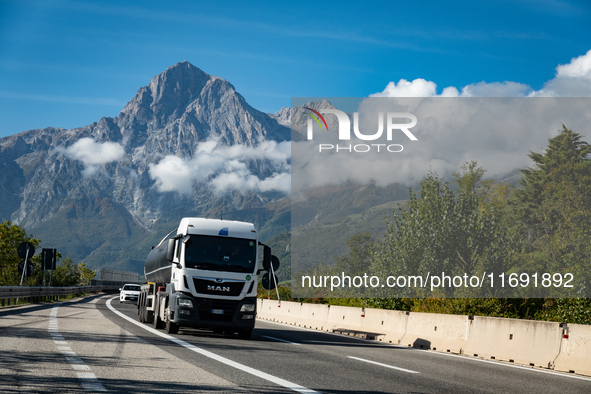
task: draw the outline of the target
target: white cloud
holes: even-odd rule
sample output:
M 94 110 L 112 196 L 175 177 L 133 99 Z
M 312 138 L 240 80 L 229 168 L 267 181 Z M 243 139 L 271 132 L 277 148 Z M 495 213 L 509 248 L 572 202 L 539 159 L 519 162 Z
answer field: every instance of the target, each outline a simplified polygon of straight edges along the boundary
M 216 194 L 222 194 L 231 190 L 246 191 L 258 191 L 262 192 L 274 190 L 285 192 L 290 192 L 290 166 L 288 162 L 291 156 L 290 142 L 277 143 L 273 141 L 266 141 L 254 147 L 239 145 L 228 146 L 219 144 L 219 139 L 212 138 L 198 144 L 195 155 L 191 158 L 183 159 L 176 156 L 167 156 L 158 163 L 149 165 L 149 173 L 159 191 L 163 192 L 174 191 L 184 194 L 190 194 L 194 189 L 194 184 L 208 181 L 208 184 Z M 258 160 L 267 161 L 273 171 L 272 175 L 267 178 L 262 179 L 251 173 L 245 161 Z
M 526 97 L 532 90 L 530 86 L 525 84 L 510 81 L 487 83 L 483 81 L 478 83 L 468 85 L 463 88 L 460 97 Z
M 405 79 L 400 79 L 398 83 L 390 82 L 382 92 L 371 94 L 370 97 L 431 97 L 436 95 L 436 85 L 434 82 L 425 80 L 421 78 L 418 78 L 410 82 Z
M 555 77 L 544 84 L 544 88 L 539 91 L 533 92 L 529 96 L 536 97 L 586 97 L 591 96 L 591 49 L 586 54 L 572 59 L 570 63 L 557 66 Z
M 591 97 L 591 49 L 586 54 L 572 59 L 568 64 L 556 66 L 556 74 L 554 78 L 546 82 L 541 90 L 535 91 L 528 85 L 522 83 L 510 81 L 488 83 L 484 81 L 467 85 L 460 89 L 451 86 L 444 88 L 441 94 L 437 94 L 437 86 L 435 82 L 418 78 L 410 82 L 404 79 L 400 79 L 399 83 L 389 82 L 384 90 L 370 95 L 370 97 L 527 97 Z
M 582 55 L 576 58 L 571 59 L 571 62 L 565 65 L 559 65 L 556 69 L 557 77 L 579 77 L 591 80 L 591 49 L 584 55 Z
M 60 147 L 56 150 L 62 153 L 72 159 L 81 161 L 86 166 L 82 173 L 86 177 L 94 175 L 98 170 L 100 166 L 111 162 L 121 160 L 125 154 L 123 147 L 118 143 L 108 142 L 100 143 L 91 138 L 82 138 L 67 148 Z

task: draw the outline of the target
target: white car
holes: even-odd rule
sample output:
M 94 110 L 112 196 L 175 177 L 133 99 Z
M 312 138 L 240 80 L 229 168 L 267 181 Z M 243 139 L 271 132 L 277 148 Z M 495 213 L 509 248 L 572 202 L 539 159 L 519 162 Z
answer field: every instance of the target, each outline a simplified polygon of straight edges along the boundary
M 120 303 L 127 301 L 134 303 L 137 303 L 140 293 L 140 285 L 134 284 L 125 284 L 122 288 L 118 289 L 120 290 Z

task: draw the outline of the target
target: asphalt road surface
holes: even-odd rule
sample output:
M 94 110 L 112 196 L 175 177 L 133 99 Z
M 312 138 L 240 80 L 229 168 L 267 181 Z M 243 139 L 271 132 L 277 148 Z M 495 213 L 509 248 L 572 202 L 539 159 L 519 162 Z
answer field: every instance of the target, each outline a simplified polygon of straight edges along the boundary
M 118 298 L 102 295 L 68 302 L 28 306 L 0 311 L 0 393 L 27 392 L 58 392 L 193 393 L 198 392 L 243 393 L 469 393 L 591 393 L 591 378 L 536 369 L 423 350 L 417 350 L 261 321 L 257 321 L 251 340 L 241 340 L 204 330 L 181 329 L 177 335 L 168 335 L 162 330 L 154 330 L 151 325 L 139 323 L 135 304 L 119 304 Z

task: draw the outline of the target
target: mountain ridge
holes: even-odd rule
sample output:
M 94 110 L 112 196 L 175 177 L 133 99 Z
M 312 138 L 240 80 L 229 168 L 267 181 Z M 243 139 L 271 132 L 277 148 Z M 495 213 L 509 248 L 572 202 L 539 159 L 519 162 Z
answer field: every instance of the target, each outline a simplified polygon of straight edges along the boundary
M 111 265 L 137 269 L 137 260 L 132 265 L 101 250 L 110 245 L 112 250 L 122 250 L 121 255 L 129 255 L 122 243 L 127 240 L 143 245 L 142 238 L 149 238 L 166 222 L 173 222 L 182 216 L 216 216 L 223 212 L 256 208 L 285 196 L 282 190 L 231 189 L 211 190 L 207 181 L 219 171 L 231 171 L 223 167 L 224 161 L 231 163 L 250 179 L 266 179 L 281 171 L 277 163 L 254 150 L 265 144 L 280 144 L 290 140 L 291 130 L 273 117 L 251 107 L 229 82 L 222 78 L 208 74 L 184 60 L 171 66 L 151 79 L 148 85 L 141 87 L 116 117 L 104 117 L 88 125 L 71 129 L 52 127 L 24 131 L 14 135 L 0 138 L 0 221 L 11 220 L 42 239 L 44 246 L 66 250 L 76 259 L 96 267 L 103 260 Z M 156 169 L 165 166 L 167 160 L 190 167 L 190 174 L 203 167 L 196 150 L 204 146 L 214 150 L 205 153 L 226 157 L 205 179 L 186 178 L 194 185 L 189 193 L 158 189 Z M 251 155 L 232 154 L 230 147 L 238 148 Z M 162 179 L 172 176 L 170 172 L 163 172 Z M 118 226 L 126 231 L 114 231 L 113 226 Z

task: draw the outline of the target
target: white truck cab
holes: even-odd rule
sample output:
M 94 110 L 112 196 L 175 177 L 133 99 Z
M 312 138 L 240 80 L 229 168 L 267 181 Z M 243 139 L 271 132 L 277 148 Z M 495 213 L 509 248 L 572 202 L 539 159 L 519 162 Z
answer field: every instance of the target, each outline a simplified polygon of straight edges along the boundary
M 138 311 L 141 321 L 153 323 L 156 328 L 166 327 L 167 332 L 176 333 L 181 326 L 212 328 L 215 331 L 230 333 L 237 332 L 241 338 L 249 338 L 255 323 L 259 249 L 264 251 L 264 266 L 270 267 L 271 257 L 277 264 L 272 265 L 277 269 L 278 260 L 270 254 L 270 249 L 264 245 L 260 249 L 256 229 L 252 223 L 202 218 L 182 218 L 178 228 L 167 235 L 149 254 L 146 260 L 144 269 L 147 282 L 142 288 L 138 305 Z

